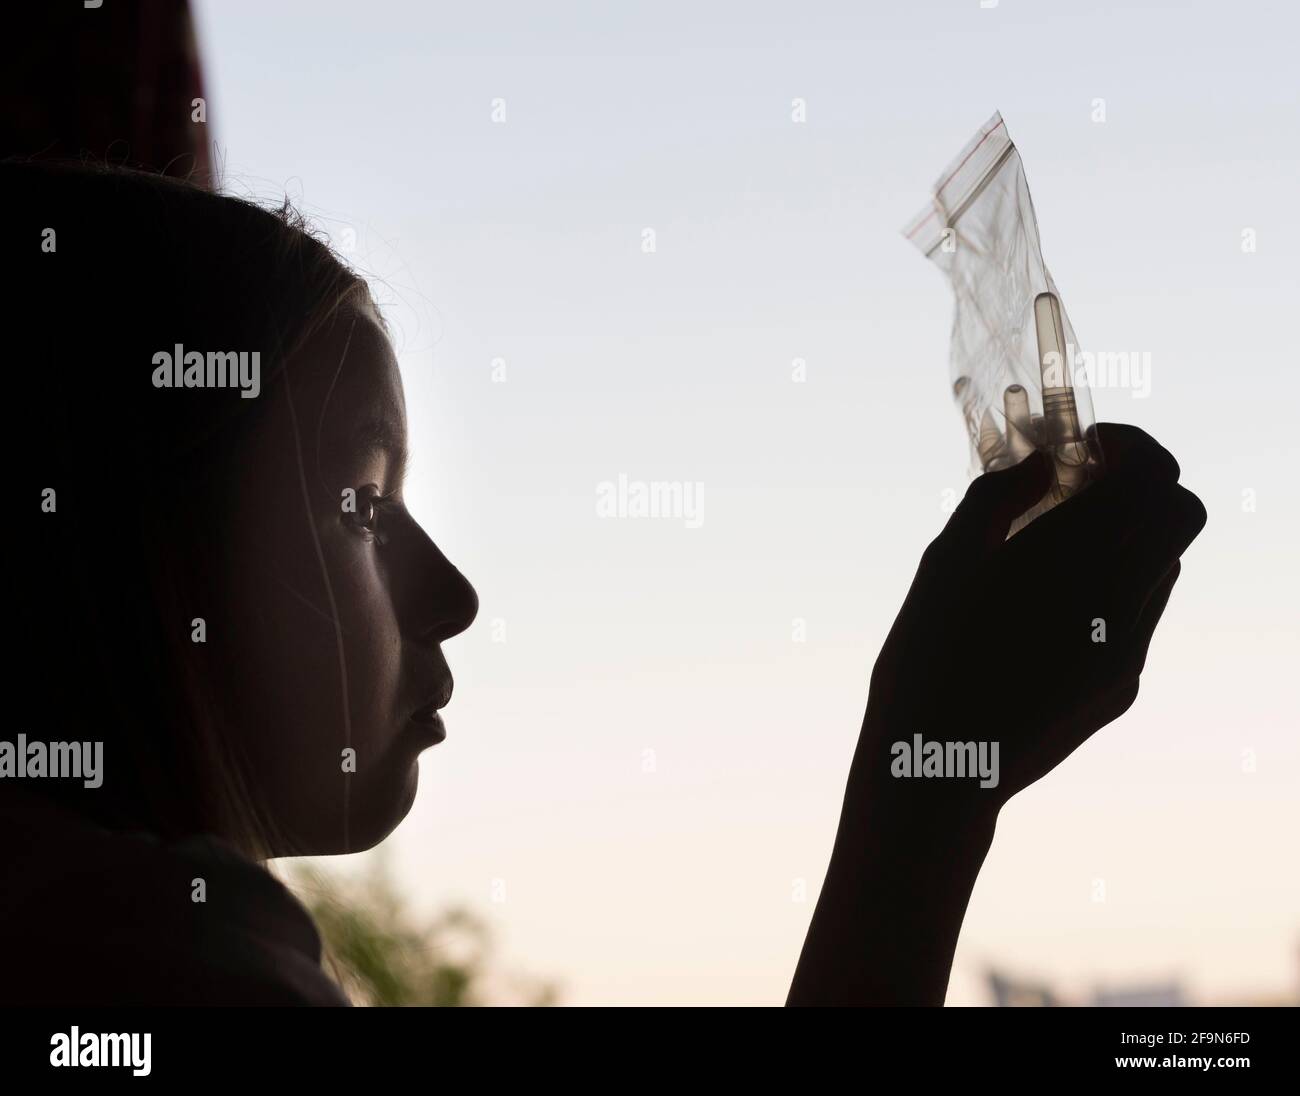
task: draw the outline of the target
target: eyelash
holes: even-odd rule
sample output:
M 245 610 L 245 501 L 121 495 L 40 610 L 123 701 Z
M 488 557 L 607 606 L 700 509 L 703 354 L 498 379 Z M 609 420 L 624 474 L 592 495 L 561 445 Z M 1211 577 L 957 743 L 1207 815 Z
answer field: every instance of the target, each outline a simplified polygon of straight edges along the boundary
M 344 512 L 342 516 L 345 523 L 366 540 L 373 541 L 381 546 L 386 543 L 387 537 L 379 527 L 379 520 L 385 511 L 394 505 L 394 495 L 383 496 L 379 494 L 377 485 L 369 484 L 356 490 L 357 511 L 353 512 Z

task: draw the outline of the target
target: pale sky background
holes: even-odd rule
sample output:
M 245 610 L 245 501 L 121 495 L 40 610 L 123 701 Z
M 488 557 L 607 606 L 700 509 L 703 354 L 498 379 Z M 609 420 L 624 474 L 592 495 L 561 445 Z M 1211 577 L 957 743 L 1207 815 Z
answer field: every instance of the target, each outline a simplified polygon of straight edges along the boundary
M 1156 639 L 1137 706 L 1005 809 L 964 925 L 949 1003 L 986 1004 L 986 964 L 1072 992 L 1179 979 L 1198 1003 L 1296 994 L 1300 952 L 1297 540 L 1300 83 L 1293 56 L 1300 16 L 1279 3 L 1096 3 L 644 4 L 198 3 L 212 123 L 230 190 L 273 200 L 289 192 L 381 285 L 407 386 L 414 455 L 410 508 L 480 591 L 479 623 L 447 646 L 457 683 L 446 742 L 423 756 L 418 804 L 385 847 L 417 909 L 465 900 L 491 919 L 506 965 L 558 979 L 567 1003 L 777 1003 L 783 1000 L 828 857 L 872 663 L 927 542 L 942 525 L 944 489 L 964 489 L 968 446 L 946 379 L 951 297 L 945 282 L 899 234 L 943 167 L 994 110 L 1001 110 L 1025 163 L 1049 264 L 1084 348 L 1151 353 L 1151 396 L 1095 391 L 1097 418 L 1138 424 L 1168 446 L 1209 512 Z M 595 485 L 618 478 L 703 482 L 704 523 L 599 519 Z M 807 383 L 791 383 L 794 358 L 807 361 Z M 807 123 L 791 122 L 793 99 L 807 101 Z

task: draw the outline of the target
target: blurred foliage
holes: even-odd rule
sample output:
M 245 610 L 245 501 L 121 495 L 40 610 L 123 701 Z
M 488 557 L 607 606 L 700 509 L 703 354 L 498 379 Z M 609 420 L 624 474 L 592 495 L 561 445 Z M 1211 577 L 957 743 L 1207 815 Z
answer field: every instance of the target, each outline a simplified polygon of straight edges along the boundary
M 294 866 L 285 882 L 307 907 L 319 929 L 323 944 L 325 969 L 332 974 L 355 1005 L 408 1006 L 554 1005 L 559 994 L 553 983 L 497 971 L 491 963 L 491 931 L 483 919 L 464 907 L 450 907 L 430 919 L 416 921 L 406 908 L 384 859 L 376 858 L 362 876 L 346 877 L 303 865 Z

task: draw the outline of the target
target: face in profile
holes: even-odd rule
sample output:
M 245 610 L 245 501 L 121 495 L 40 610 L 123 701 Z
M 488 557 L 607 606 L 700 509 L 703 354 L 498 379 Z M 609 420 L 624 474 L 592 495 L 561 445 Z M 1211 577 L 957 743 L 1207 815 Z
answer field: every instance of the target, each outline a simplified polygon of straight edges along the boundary
M 268 401 L 241 463 L 231 507 L 225 626 L 235 688 L 230 715 L 259 797 L 280 836 L 274 854 L 362 851 L 383 839 L 405 815 L 415 798 L 418 754 L 441 741 L 445 732 L 439 711 L 451 700 L 452 675 L 440 645 L 469 626 L 478 610 L 475 591 L 408 513 L 402 496 L 407 441 L 404 399 L 396 359 L 372 306 L 360 302 L 343 307 L 290 358 L 284 376 L 261 396 Z

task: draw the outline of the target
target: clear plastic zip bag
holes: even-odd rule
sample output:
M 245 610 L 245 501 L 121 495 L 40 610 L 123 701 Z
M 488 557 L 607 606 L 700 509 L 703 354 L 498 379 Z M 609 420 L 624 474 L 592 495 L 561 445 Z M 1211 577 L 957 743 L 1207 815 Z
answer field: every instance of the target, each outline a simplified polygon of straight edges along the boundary
M 1074 332 L 1041 253 L 1038 227 L 1021 160 L 999 113 L 994 115 L 955 157 L 935 185 L 930 203 L 905 227 L 904 234 L 947 276 L 956 299 L 949 356 L 952 391 L 971 440 L 972 474 L 1008 467 L 1040 448 L 1050 455 L 1055 478 L 1046 496 L 1012 525 L 1012 533 L 1087 485 L 1100 471 L 1101 454 L 1090 428 L 1095 424 L 1085 371 L 1074 368 L 1078 351 Z

